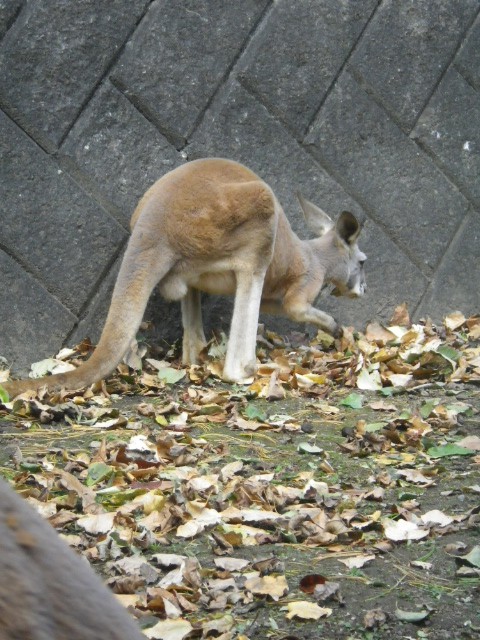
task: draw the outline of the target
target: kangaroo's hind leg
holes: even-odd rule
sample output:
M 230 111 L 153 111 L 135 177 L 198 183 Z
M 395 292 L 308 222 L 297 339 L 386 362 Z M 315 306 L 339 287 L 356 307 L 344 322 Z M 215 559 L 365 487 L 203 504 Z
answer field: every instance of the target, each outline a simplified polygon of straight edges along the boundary
M 204 334 L 201 305 L 201 292 L 189 286 L 187 292 L 181 301 L 181 306 L 183 329 L 182 364 L 197 364 L 199 354 L 206 345 L 206 339 Z

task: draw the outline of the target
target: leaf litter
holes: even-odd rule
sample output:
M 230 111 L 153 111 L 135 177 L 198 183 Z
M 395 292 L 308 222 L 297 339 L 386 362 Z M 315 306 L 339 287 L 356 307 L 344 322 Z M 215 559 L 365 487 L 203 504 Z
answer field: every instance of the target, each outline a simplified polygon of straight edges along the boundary
M 438 328 L 429 321 L 412 324 L 403 304 L 386 327 L 372 322 L 363 333 L 347 329 L 340 341 L 320 332 L 308 344 L 263 330 L 257 342 L 258 373 L 249 387 L 230 387 L 219 381 L 225 341 L 206 350 L 203 364 L 180 368 L 172 350 L 165 360 L 145 359 L 143 370 L 133 370 L 124 362 L 114 376 L 81 392 L 23 394 L 11 402 L 0 389 L 0 424 L 6 449 L 1 472 L 61 533 L 67 542 L 103 572 L 110 587 L 138 620 L 147 638 L 174 640 L 192 637 L 246 638 L 275 636 L 295 625 L 348 625 L 343 612 L 351 603 L 342 593 L 353 580 L 373 585 L 376 568 L 405 545 L 436 544 L 444 536 L 464 537 L 478 525 L 479 439 L 465 427 L 478 424 L 478 387 L 480 383 L 480 317 L 453 312 Z M 394 601 L 389 612 L 365 605 L 357 621 L 360 629 L 383 629 L 393 638 L 395 621 L 434 624 L 436 612 L 428 605 L 412 610 Z M 454 553 L 449 581 L 457 589 L 478 588 L 478 545 L 466 545 Z M 413 585 L 447 590 L 443 577 L 427 581 L 436 566 L 422 557 L 396 568 Z M 92 350 L 87 341 L 31 368 L 35 375 L 77 365 Z M 423 495 L 456 478 L 450 512 L 422 506 Z M 329 577 L 311 573 L 312 563 L 333 562 Z M 302 568 L 280 559 L 298 552 L 309 558 Z M 132 348 L 127 361 L 137 367 L 145 350 Z M 480 622 L 472 617 L 467 632 L 479 630 Z M 268 607 L 268 616 L 258 616 L 259 605 Z M 9 372 L 1 371 L 0 385 Z

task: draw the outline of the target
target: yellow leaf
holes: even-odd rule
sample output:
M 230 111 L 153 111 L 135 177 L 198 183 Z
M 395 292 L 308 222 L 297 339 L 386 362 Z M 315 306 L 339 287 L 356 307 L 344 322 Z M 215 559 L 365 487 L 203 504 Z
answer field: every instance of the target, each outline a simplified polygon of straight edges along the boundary
M 329 617 L 332 613 L 332 609 L 330 608 L 321 607 L 315 603 L 307 601 L 296 601 L 288 604 L 286 608 L 289 612 L 285 615 L 289 620 L 295 617 L 303 619 L 317 620 L 323 617 Z

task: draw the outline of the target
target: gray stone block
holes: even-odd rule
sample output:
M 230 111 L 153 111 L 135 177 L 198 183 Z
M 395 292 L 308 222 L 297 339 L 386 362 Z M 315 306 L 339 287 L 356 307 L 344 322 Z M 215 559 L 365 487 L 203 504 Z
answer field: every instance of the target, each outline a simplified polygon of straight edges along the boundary
M 113 290 L 116 280 L 121 262 L 121 256 L 120 256 L 103 280 L 99 288 L 91 298 L 88 306 L 84 311 L 78 322 L 68 337 L 68 345 L 73 346 L 77 344 L 86 338 L 89 338 L 93 344 L 97 344 L 103 328 L 110 305 Z
M 25 127 L 35 139 L 47 148 L 51 149 L 57 146 L 74 121 L 85 102 L 114 59 L 125 40 L 148 4 L 148 0 L 112 0 L 108 2 L 63 0 L 46 0 L 42 2 L 30 2 L 4 39 L 0 48 L 0 67 L 3 79 L 2 102 L 14 119 Z
M 445 177 L 426 154 L 396 126 L 383 110 L 374 103 L 347 72 L 345 73 L 330 94 L 308 139 L 312 152 L 362 204 L 377 222 L 382 225 L 416 265 L 427 275 L 431 274 L 444 253 L 468 207 L 468 202 Z
M 95 203 L 65 174 L 59 168 L 55 161 L 38 147 L 17 127 L 4 114 L 0 114 L 0 126 L 4 148 L 3 155 L 6 160 L 2 174 L 2 244 L 15 255 L 43 285 L 75 314 L 80 310 L 127 236 L 125 230 Z
M 76 319 L 59 301 L 52 296 L 16 262 L 0 249 L 0 328 L 0 355 L 5 358 L 17 376 L 26 374 L 31 363 L 49 356 L 57 350 L 66 334 L 72 327 Z
M 416 127 L 412 133 L 412 137 L 417 140 L 435 156 L 446 173 L 479 208 L 480 205 L 480 94 L 452 67 L 446 74 L 419 120 Z
M 284 0 L 275 3 L 266 23 L 249 45 L 240 76 L 241 82 L 288 125 L 298 136 L 302 135 L 312 119 L 377 4 L 377 0 L 368 0 L 361 3 L 344 3 L 337 0 L 328 0 L 321 2 L 317 0 Z
M 461 310 L 465 315 L 478 314 L 480 307 L 480 250 L 480 217 L 474 213 L 466 217 L 459 232 L 447 252 L 424 299 L 418 310 L 419 315 L 429 316 L 437 319 L 454 310 Z
M 152 6 L 131 40 L 113 73 L 113 79 L 149 117 L 169 139 L 181 147 L 210 100 L 213 93 L 241 50 L 249 33 L 261 15 L 269 0 L 249 0 L 227 3 L 223 0 L 186 0 L 182 2 L 169 0 L 158 0 Z
M 259 174 L 274 190 L 295 230 L 304 238 L 312 237 L 305 226 L 295 194 L 297 188 L 335 218 L 344 209 L 351 210 L 361 218 L 365 216 L 359 204 L 352 199 L 337 182 L 320 167 L 267 111 L 264 107 L 235 82 L 212 106 L 188 148 L 189 158 L 223 154 L 247 165 Z M 361 301 L 328 298 L 322 299 L 323 307 L 345 324 L 352 324 L 360 328 L 378 312 L 378 317 L 388 318 L 399 294 L 414 306 L 425 288 L 425 280 L 410 262 L 376 225 L 368 222 L 365 229 L 365 236 L 361 244 L 368 251 L 367 274 L 369 290 L 365 299 Z M 287 326 L 268 317 L 266 324 L 280 328 Z M 401 273 L 402 284 L 396 282 Z
M 62 147 L 61 152 L 67 154 L 81 170 L 122 212 L 122 223 L 127 227 L 136 204 L 147 188 L 161 176 L 184 161 L 178 153 L 149 121 L 145 119 L 117 89 L 107 82 L 95 95 L 75 125 Z
M 180 304 L 166 302 L 160 295 L 158 291 L 154 290 L 144 315 L 144 321 L 148 322 L 151 326 L 147 332 L 141 332 L 141 339 L 145 339 L 149 345 L 157 345 L 166 349 L 174 342 L 182 336 Z M 111 301 L 113 290 L 121 263 L 122 254 L 103 281 L 101 286 L 92 298 L 88 308 L 83 316 L 68 337 L 67 343 L 73 346 L 87 337 L 91 340 L 93 344 L 97 344 L 103 329 Z
M 374 93 L 390 113 L 394 114 L 403 128 L 410 130 L 446 67 L 449 63 L 466 30 L 478 10 L 478 0 L 464 0 L 460 2 L 446 2 L 442 0 L 429 0 L 425 2 L 414 0 L 386 0 L 381 3 L 377 12 L 366 30 L 351 62 L 356 72 Z
M 0 38 L 2 38 L 10 27 L 20 10 L 22 6 L 23 2 L 22 0 L 0 0 Z
M 343 210 L 347 208 L 364 219 L 364 214 L 361 208 L 332 177 L 327 174 L 266 109 L 237 82 L 232 80 L 208 111 L 201 125 L 192 138 L 192 142 L 186 149 L 189 159 L 210 156 L 226 157 L 241 162 L 253 170 L 273 188 L 294 228 L 303 237 L 310 237 L 295 192 L 300 191 L 309 199 L 315 202 L 334 218 Z
M 480 17 L 477 17 L 476 21 L 462 46 L 456 58 L 454 63 L 457 68 L 472 85 L 478 90 L 480 90 Z

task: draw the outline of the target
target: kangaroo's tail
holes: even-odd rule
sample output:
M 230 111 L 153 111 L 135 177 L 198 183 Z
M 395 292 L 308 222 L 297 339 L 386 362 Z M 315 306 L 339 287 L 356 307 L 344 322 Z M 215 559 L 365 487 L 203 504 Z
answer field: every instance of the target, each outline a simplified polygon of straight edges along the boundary
M 50 390 L 69 389 L 80 389 L 88 386 L 110 374 L 122 359 L 136 334 L 140 325 L 149 298 L 155 285 L 166 275 L 174 263 L 173 255 L 164 247 L 155 246 L 140 250 L 134 233 L 127 247 L 114 290 L 110 307 L 104 328 L 98 344 L 92 356 L 75 370 L 42 378 L 21 380 L 2 383 L 11 398 L 28 390 L 36 390 L 45 386 Z

